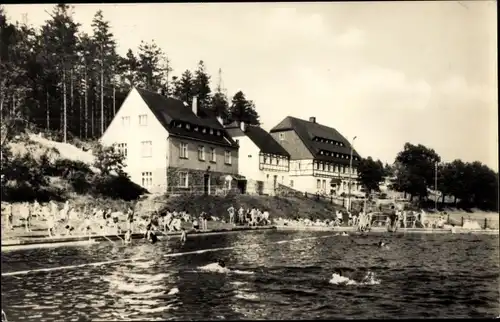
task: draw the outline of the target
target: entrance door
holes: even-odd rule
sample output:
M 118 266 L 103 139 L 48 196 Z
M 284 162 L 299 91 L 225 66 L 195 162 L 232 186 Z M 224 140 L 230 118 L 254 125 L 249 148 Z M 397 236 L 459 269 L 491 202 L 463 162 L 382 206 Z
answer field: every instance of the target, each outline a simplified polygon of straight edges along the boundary
M 208 174 L 204 174 L 204 194 L 207 195 L 209 194 L 210 176 L 209 174 Z

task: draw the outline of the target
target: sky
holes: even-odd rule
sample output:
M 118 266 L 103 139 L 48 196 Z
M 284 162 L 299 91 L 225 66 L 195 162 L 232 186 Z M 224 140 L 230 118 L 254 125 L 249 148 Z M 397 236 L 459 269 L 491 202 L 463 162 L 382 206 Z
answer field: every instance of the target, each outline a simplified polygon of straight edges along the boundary
M 110 22 L 122 56 L 130 48 L 136 50 L 141 41 L 155 41 L 167 54 L 173 65 L 175 76 L 187 69 L 194 70 L 199 60 L 204 61 L 215 86 L 218 80 L 218 69 L 222 68 L 222 83 L 231 97 L 240 89 L 255 103 L 264 129 L 269 130 L 288 115 L 306 119 L 314 115 L 318 123 L 337 128 L 350 142 L 355 135 L 354 147 L 364 157 L 370 156 L 391 164 L 406 142 L 424 145 L 437 151 L 445 162 L 459 158 L 465 161 L 481 161 L 498 172 L 498 110 L 496 1 L 455 1 L 271 3 L 89 4 L 74 5 L 74 19 L 82 25 L 81 30 L 91 34 L 91 19 L 99 8 Z M 24 16 L 29 24 L 39 26 L 51 17 L 44 11 L 52 12 L 53 5 L 5 5 L 8 19 L 22 21 Z

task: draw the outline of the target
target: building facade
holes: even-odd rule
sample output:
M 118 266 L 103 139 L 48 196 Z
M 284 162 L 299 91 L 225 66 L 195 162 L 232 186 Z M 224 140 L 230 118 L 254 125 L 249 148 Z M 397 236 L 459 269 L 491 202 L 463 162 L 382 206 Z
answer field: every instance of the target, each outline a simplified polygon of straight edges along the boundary
M 125 171 L 133 181 L 153 193 L 190 191 L 211 190 L 225 188 L 235 188 L 238 171 L 238 145 L 228 134 L 217 118 L 207 110 L 199 108 L 195 97 L 191 106 L 184 102 L 142 89 L 133 88 L 130 92 L 100 140 L 103 145 L 114 145 L 125 157 Z
M 250 193 L 275 195 L 279 184 L 287 185 L 289 180 L 288 176 L 290 167 L 290 155 L 270 134 L 259 126 L 252 125 L 248 125 L 243 122 L 234 122 L 226 126 L 227 133 L 239 144 L 239 174 L 246 177 L 248 181 L 247 190 Z
M 273 137 L 290 155 L 289 186 L 300 191 L 312 193 L 335 195 L 347 194 L 351 183 L 351 193 L 359 192 L 360 186 L 357 180 L 357 166 L 360 160 L 359 154 L 353 149 L 352 154 L 352 168 L 350 168 L 351 156 L 351 145 L 336 129 L 317 123 L 315 118 L 311 117 L 308 121 L 288 116 L 272 129 L 270 133 Z

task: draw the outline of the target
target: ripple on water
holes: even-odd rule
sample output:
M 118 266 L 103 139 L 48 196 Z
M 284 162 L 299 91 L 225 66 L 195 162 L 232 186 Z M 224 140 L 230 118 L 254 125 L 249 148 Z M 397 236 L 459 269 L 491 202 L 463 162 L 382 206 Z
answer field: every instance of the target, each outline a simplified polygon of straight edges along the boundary
M 12 270 L 30 269 L 24 260 L 28 260 L 43 268 L 72 263 L 100 262 L 104 259 L 136 256 L 137 260 L 133 261 L 24 275 L 2 277 L 2 302 L 10 321 L 43 321 L 113 319 L 121 320 L 142 319 L 153 320 L 250 319 L 371 318 L 393 318 L 432 317 L 437 318 L 492 317 L 498 314 L 499 252 L 498 237 L 484 236 L 431 235 L 427 236 L 405 235 L 383 237 L 391 240 L 391 249 L 382 253 L 369 246 L 357 246 L 351 241 L 357 239 L 358 243 L 374 244 L 380 240 L 380 236 L 353 236 L 343 239 L 338 238 L 306 239 L 312 236 L 324 236 L 318 233 L 268 232 L 263 233 L 233 234 L 190 238 L 185 245 L 159 242 L 156 246 L 142 245 L 113 249 L 111 256 L 109 245 L 98 245 L 85 248 L 56 248 L 47 253 L 30 252 L 27 257 L 19 253 L 2 254 L 2 264 Z M 336 268 L 344 268 L 350 279 L 359 284 L 366 272 L 371 271 L 382 283 L 378 285 L 363 285 L 343 286 L 329 283 Z M 216 262 L 222 257 L 229 267 L 236 268 L 232 274 L 200 274 L 197 268 Z M 204 251 L 208 245 L 219 248 L 258 244 L 263 246 L 240 247 L 216 251 Z M 162 257 L 162 253 L 193 253 L 172 257 Z M 275 243 L 280 240 L 290 240 L 304 237 L 300 242 Z M 169 295 L 169 291 L 181 285 L 181 292 Z

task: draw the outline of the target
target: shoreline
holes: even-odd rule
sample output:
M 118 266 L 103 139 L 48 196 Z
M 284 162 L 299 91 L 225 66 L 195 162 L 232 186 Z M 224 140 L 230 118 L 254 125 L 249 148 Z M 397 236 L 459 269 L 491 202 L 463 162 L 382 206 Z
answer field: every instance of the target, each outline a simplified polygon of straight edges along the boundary
M 275 229 L 285 231 L 287 230 L 292 231 L 320 231 L 343 232 L 356 232 L 355 228 L 350 226 L 332 227 L 310 226 L 291 226 L 277 225 Z M 422 228 L 398 228 L 395 233 L 449 233 L 449 234 L 453 233 L 453 229 L 444 229 Z M 470 229 L 458 227 L 454 228 L 456 234 L 471 234 L 469 233 L 477 234 L 498 235 L 500 234 L 500 230 L 496 229 L 479 229 Z M 389 233 L 385 227 L 373 227 L 368 233 Z
M 20 237 L 13 239 L 2 240 L 1 247 L 2 252 L 7 251 L 42 247 L 53 246 L 86 245 L 106 241 L 118 241 L 124 238 L 124 234 L 112 235 L 80 235 L 70 236 L 48 237 Z M 206 231 L 188 232 L 188 235 L 200 236 L 220 234 L 233 233 L 243 231 L 268 230 L 276 230 L 276 226 L 263 226 L 259 227 L 236 227 L 229 229 L 211 229 Z M 182 232 L 170 232 L 166 233 L 161 232 L 157 235 L 161 238 L 179 237 Z M 144 233 L 132 233 L 132 239 L 141 239 L 144 237 Z

